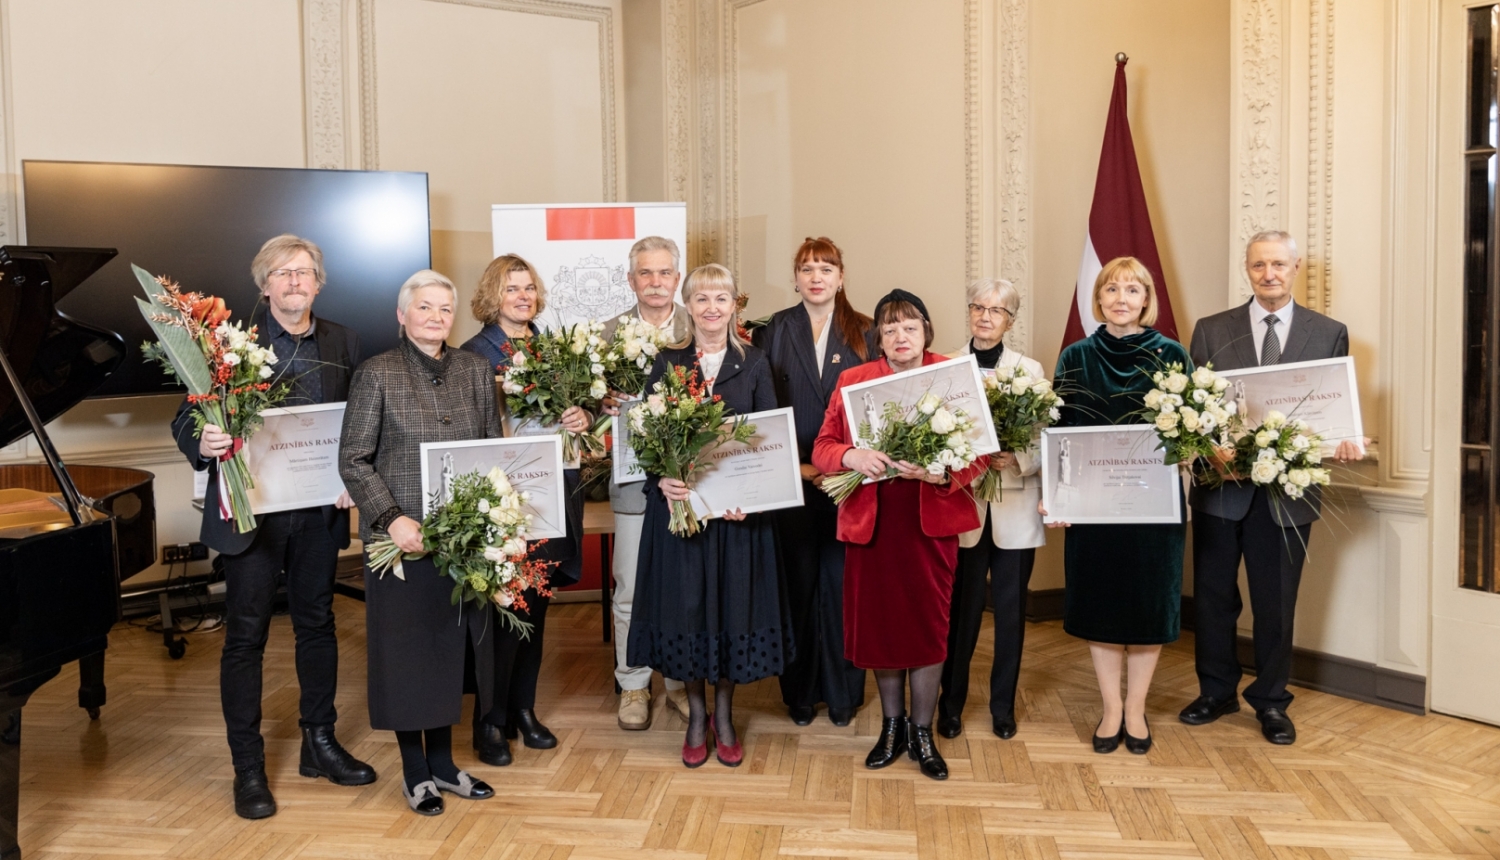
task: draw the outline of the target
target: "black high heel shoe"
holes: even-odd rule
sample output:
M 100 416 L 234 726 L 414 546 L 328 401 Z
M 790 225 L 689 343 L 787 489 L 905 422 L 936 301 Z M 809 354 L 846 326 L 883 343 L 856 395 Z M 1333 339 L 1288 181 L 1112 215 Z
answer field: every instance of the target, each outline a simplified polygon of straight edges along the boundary
M 1112 753 L 1117 749 L 1122 741 L 1126 739 L 1127 735 L 1125 730 L 1123 713 L 1122 712 L 1120 726 L 1116 735 L 1105 737 L 1099 736 L 1097 732 L 1102 725 L 1102 718 L 1093 735 L 1092 739 L 1094 752 L 1102 754 Z
M 884 768 L 894 762 L 907 748 L 908 741 L 905 717 L 884 717 L 881 733 L 865 762 L 867 768 L 874 769 Z
M 1147 735 L 1143 738 L 1137 738 L 1129 734 L 1124 728 L 1124 723 L 1123 718 L 1121 731 L 1124 736 L 1124 743 L 1128 751 L 1133 754 L 1142 755 L 1146 754 L 1152 746 L 1152 736 L 1149 727 L 1149 721 L 1143 717 L 1143 721 L 1147 722 Z
M 519 736 L 526 747 L 536 749 L 551 749 L 556 747 L 558 743 L 556 736 L 544 725 L 542 725 L 532 709 L 521 709 L 509 716 L 505 730 L 506 739 L 514 739 Z
M 935 780 L 946 780 L 949 774 L 945 761 L 936 749 L 933 739 L 931 727 L 908 722 L 907 743 L 907 753 L 910 758 L 918 763 L 923 774 Z

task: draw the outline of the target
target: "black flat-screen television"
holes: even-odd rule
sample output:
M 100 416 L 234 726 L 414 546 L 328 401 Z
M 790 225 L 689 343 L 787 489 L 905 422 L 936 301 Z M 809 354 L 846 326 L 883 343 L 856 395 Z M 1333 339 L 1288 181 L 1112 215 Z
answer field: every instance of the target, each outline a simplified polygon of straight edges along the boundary
M 144 295 L 129 266 L 132 262 L 154 274 L 171 276 L 187 290 L 220 295 L 239 319 L 249 317 L 260 298 L 249 270 L 251 261 L 267 238 L 290 232 L 320 245 L 328 281 L 315 302 L 315 314 L 357 330 L 365 357 L 396 345 L 395 299 L 400 286 L 410 274 L 431 266 L 428 182 L 426 173 L 130 164 L 26 160 L 22 168 L 27 243 L 32 245 L 116 248 L 120 254 L 57 304 L 60 313 L 120 333 L 129 348 L 129 358 L 94 396 L 109 397 L 171 393 L 181 390 L 155 365 L 144 361 L 139 347 L 152 336 L 133 299 Z

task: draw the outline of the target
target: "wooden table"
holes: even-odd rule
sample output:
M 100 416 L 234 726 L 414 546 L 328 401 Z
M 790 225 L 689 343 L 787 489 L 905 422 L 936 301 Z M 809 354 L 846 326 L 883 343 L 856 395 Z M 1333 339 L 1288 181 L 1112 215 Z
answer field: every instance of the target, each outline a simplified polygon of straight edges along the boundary
M 583 521 L 585 535 L 595 534 L 600 536 L 600 598 L 603 642 L 611 641 L 612 623 L 612 549 L 615 526 L 613 513 L 609 501 L 589 501 L 585 503 Z

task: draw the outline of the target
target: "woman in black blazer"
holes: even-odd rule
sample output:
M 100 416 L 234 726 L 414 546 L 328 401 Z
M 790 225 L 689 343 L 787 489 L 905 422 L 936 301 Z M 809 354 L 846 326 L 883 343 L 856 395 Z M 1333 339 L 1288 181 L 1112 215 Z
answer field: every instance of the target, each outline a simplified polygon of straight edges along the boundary
M 811 464 L 812 448 L 840 374 L 870 357 L 867 336 L 873 321 L 852 308 L 844 291 L 842 252 L 829 238 L 808 238 L 795 253 L 793 271 L 800 303 L 775 314 L 767 324 L 756 331 L 755 341 L 769 357 L 779 407 L 793 407 L 802 467 L 805 507 L 776 512 L 787 596 L 792 611 L 795 656 L 779 678 L 784 702 L 794 723 L 807 726 L 814 718 L 816 704 L 827 703 L 829 719 L 838 726 L 847 725 L 863 702 L 866 674 L 844 656 L 843 609 L 844 545 L 837 540 L 837 507 L 819 488 L 823 476 Z
M 682 757 L 685 765 L 696 768 L 706 762 L 710 738 L 722 765 L 738 766 L 744 753 L 733 723 L 732 705 L 735 688 L 784 671 L 789 620 L 781 590 L 776 534 L 768 514 L 733 511 L 706 522 L 702 531 L 687 538 L 670 533 L 668 500 L 687 500 L 689 487 L 683 482 L 653 475 L 644 485 L 647 503 L 638 560 L 635 599 L 627 646 L 628 665 L 648 666 L 686 684 L 690 713 Z M 728 269 L 711 263 L 692 272 L 683 283 L 684 304 L 692 318 L 691 338 L 659 353 L 648 377 L 647 392 L 675 365 L 697 370 L 732 416 L 777 408 L 765 353 L 742 340 L 736 332 L 735 305 L 738 293 Z M 711 727 L 705 690 L 708 680 L 716 685 Z

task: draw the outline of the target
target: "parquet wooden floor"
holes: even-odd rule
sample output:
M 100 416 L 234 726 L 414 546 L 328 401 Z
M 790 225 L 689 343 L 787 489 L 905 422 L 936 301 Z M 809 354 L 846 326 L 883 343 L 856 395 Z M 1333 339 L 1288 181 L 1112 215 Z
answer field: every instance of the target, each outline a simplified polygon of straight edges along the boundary
M 1500 729 L 1439 716 L 1418 717 L 1300 689 L 1292 710 L 1301 738 L 1290 748 L 1264 743 L 1248 710 L 1195 730 L 1174 719 L 1194 691 L 1190 635 L 1164 653 L 1149 708 L 1156 743 L 1148 756 L 1095 755 L 1085 743 L 1099 716 L 1087 649 L 1054 624 L 1031 625 L 1023 668 L 1019 736 L 1007 743 L 989 733 L 986 702 L 988 650 L 981 644 L 965 736 L 940 743 L 953 775 L 946 783 L 928 781 L 907 761 L 873 773 L 861 763 L 878 729 L 879 713 L 871 679 L 870 702 L 846 730 L 819 719 L 802 729 L 785 718 L 774 679 L 740 691 L 736 714 L 748 747 L 744 766 L 730 771 L 713 761 L 693 772 L 680 765 L 681 719 L 660 712 L 650 732 L 628 733 L 616 728 L 610 647 L 600 642 L 597 604 L 553 606 L 539 712 L 562 740 L 555 751 L 516 750 L 516 764 L 503 770 L 476 764 L 465 725 L 454 732 L 458 761 L 495 785 L 500 797 L 483 803 L 449 799 L 446 815 L 423 819 L 407 811 L 398 791 L 399 761 L 392 734 L 369 731 L 364 705 L 364 629 L 360 604 L 338 597 L 341 664 L 339 735 L 355 754 L 373 763 L 382 777 L 368 788 L 343 788 L 297 776 L 297 697 L 289 622 L 276 619 L 265 674 L 265 725 L 271 778 L 281 812 L 259 823 L 239 820 L 230 809 L 232 779 L 217 693 L 218 633 L 194 635 L 183 661 L 168 660 L 158 637 L 124 626 L 113 635 L 108 663 L 109 705 L 96 723 L 75 706 L 76 669 L 39 690 L 25 711 L 20 838 L 27 860 L 100 857 L 248 858 L 619 858 L 797 857 L 922 858 L 1354 858 L 1500 857 Z

